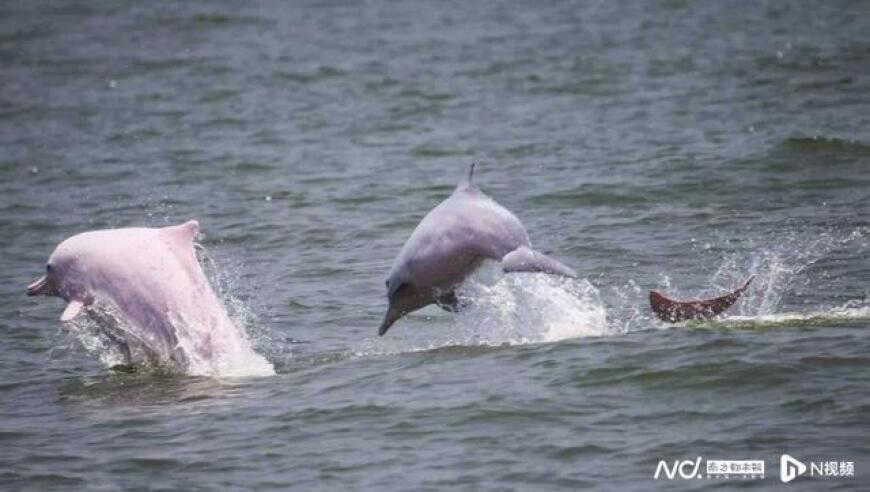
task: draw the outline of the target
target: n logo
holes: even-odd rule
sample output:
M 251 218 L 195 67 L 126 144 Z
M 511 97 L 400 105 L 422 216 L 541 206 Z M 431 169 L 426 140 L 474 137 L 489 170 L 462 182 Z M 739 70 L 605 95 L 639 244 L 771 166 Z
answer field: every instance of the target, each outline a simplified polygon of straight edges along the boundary
M 674 480 L 678 472 L 681 478 L 686 479 L 701 478 L 699 475 L 700 465 L 702 458 L 699 455 L 695 461 L 690 460 L 674 461 L 672 466 L 669 470 L 666 460 L 660 460 L 657 467 L 654 475 L 654 479 L 658 480 L 662 471 L 669 480 Z
M 788 483 L 806 472 L 807 468 L 805 464 L 789 455 L 783 454 L 780 460 L 780 478 L 783 483 Z

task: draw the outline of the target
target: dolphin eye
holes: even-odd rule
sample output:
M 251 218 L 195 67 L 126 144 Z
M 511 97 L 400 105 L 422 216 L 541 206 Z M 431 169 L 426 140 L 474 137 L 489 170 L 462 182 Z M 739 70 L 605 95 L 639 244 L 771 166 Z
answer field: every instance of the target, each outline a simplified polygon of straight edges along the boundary
M 400 282 L 393 290 L 393 295 L 397 295 L 398 294 L 407 288 L 408 284 L 404 282 Z
M 52 266 L 50 264 L 46 264 L 46 270 L 47 272 L 51 272 L 52 270 Z

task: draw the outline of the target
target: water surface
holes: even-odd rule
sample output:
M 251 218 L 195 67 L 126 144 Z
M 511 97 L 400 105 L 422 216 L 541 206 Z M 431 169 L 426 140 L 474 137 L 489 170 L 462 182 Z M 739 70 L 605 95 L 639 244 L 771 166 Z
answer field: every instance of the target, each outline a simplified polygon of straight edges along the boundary
M 0 222 L 5 280 L 0 287 L 0 485 L 9 490 L 559 489 L 644 490 L 665 486 L 704 489 L 708 482 L 667 484 L 651 479 L 659 458 L 766 459 L 769 475 L 762 481 L 728 480 L 719 487 L 756 488 L 778 484 L 778 456 L 854 461 L 857 477 L 823 483 L 799 479 L 790 488 L 860 490 L 868 485 L 870 223 L 870 16 L 862 2 L 534 2 L 297 2 L 123 2 L 36 1 L 0 5 Z M 59 321 L 61 301 L 23 296 L 57 242 L 75 233 L 96 228 L 179 223 L 191 217 L 201 221 L 208 270 L 238 322 L 279 371 L 275 377 L 231 379 L 111 373 Z M 448 195 L 473 160 L 482 189 L 523 219 L 536 247 L 574 267 L 583 279 L 573 282 L 532 275 L 502 277 L 490 266 L 463 289 L 475 307 L 457 316 L 429 308 L 401 320 L 384 339 L 375 335 L 386 305 L 383 281 L 394 256 L 423 214 Z M 719 293 L 755 273 L 751 290 L 724 321 L 667 328 L 649 317 L 645 293 L 652 287 L 683 296 Z

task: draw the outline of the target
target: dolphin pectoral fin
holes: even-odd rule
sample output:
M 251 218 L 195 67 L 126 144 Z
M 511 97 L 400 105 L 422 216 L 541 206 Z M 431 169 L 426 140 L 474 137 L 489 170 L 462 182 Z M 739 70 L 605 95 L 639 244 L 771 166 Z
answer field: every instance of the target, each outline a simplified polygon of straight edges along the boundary
M 736 302 L 755 277 L 751 276 L 742 286 L 729 293 L 715 298 L 685 301 L 676 300 L 665 296 L 655 289 L 649 292 L 650 305 L 654 313 L 660 320 L 671 323 L 675 323 L 695 319 L 709 319 L 725 311 Z
M 84 306 L 84 302 L 77 300 L 71 300 L 61 315 L 60 320 L 64 322 L 69 321 L 75 318 L 81 311 Z
M 521 272 L 538 272 L 563 276 L 576 279 L 577 275 L 573 269 L 542 253 L 524 246 L 521 246 L 505 255 L 501 260 L 503 269 L 505 273 Z
M 448 291 L 450 292 L 443 293 L 436 297 L 436 302 L 440 308 L 448 312 L 454 313 L 459 312 L 468 307 L 469 303 L 467 300 L 459 298 L 454 291 Z

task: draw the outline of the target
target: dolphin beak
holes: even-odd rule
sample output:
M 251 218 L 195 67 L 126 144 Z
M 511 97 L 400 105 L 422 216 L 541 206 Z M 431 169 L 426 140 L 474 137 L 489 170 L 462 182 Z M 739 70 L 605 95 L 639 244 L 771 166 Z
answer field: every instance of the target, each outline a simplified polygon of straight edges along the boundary
M 385 315 L 384 319 L 379 328 L 378 333 L 379 336 L 383 336 L 390 328 L 400 316 L 397 316 L 391 306 L 387 311 Z
M 35 281 L 27 286 L 27 296 L 34 296 L 39 295 L 44 293 L 48 285 L 47 277 L 43 276 L 41 278 Z

